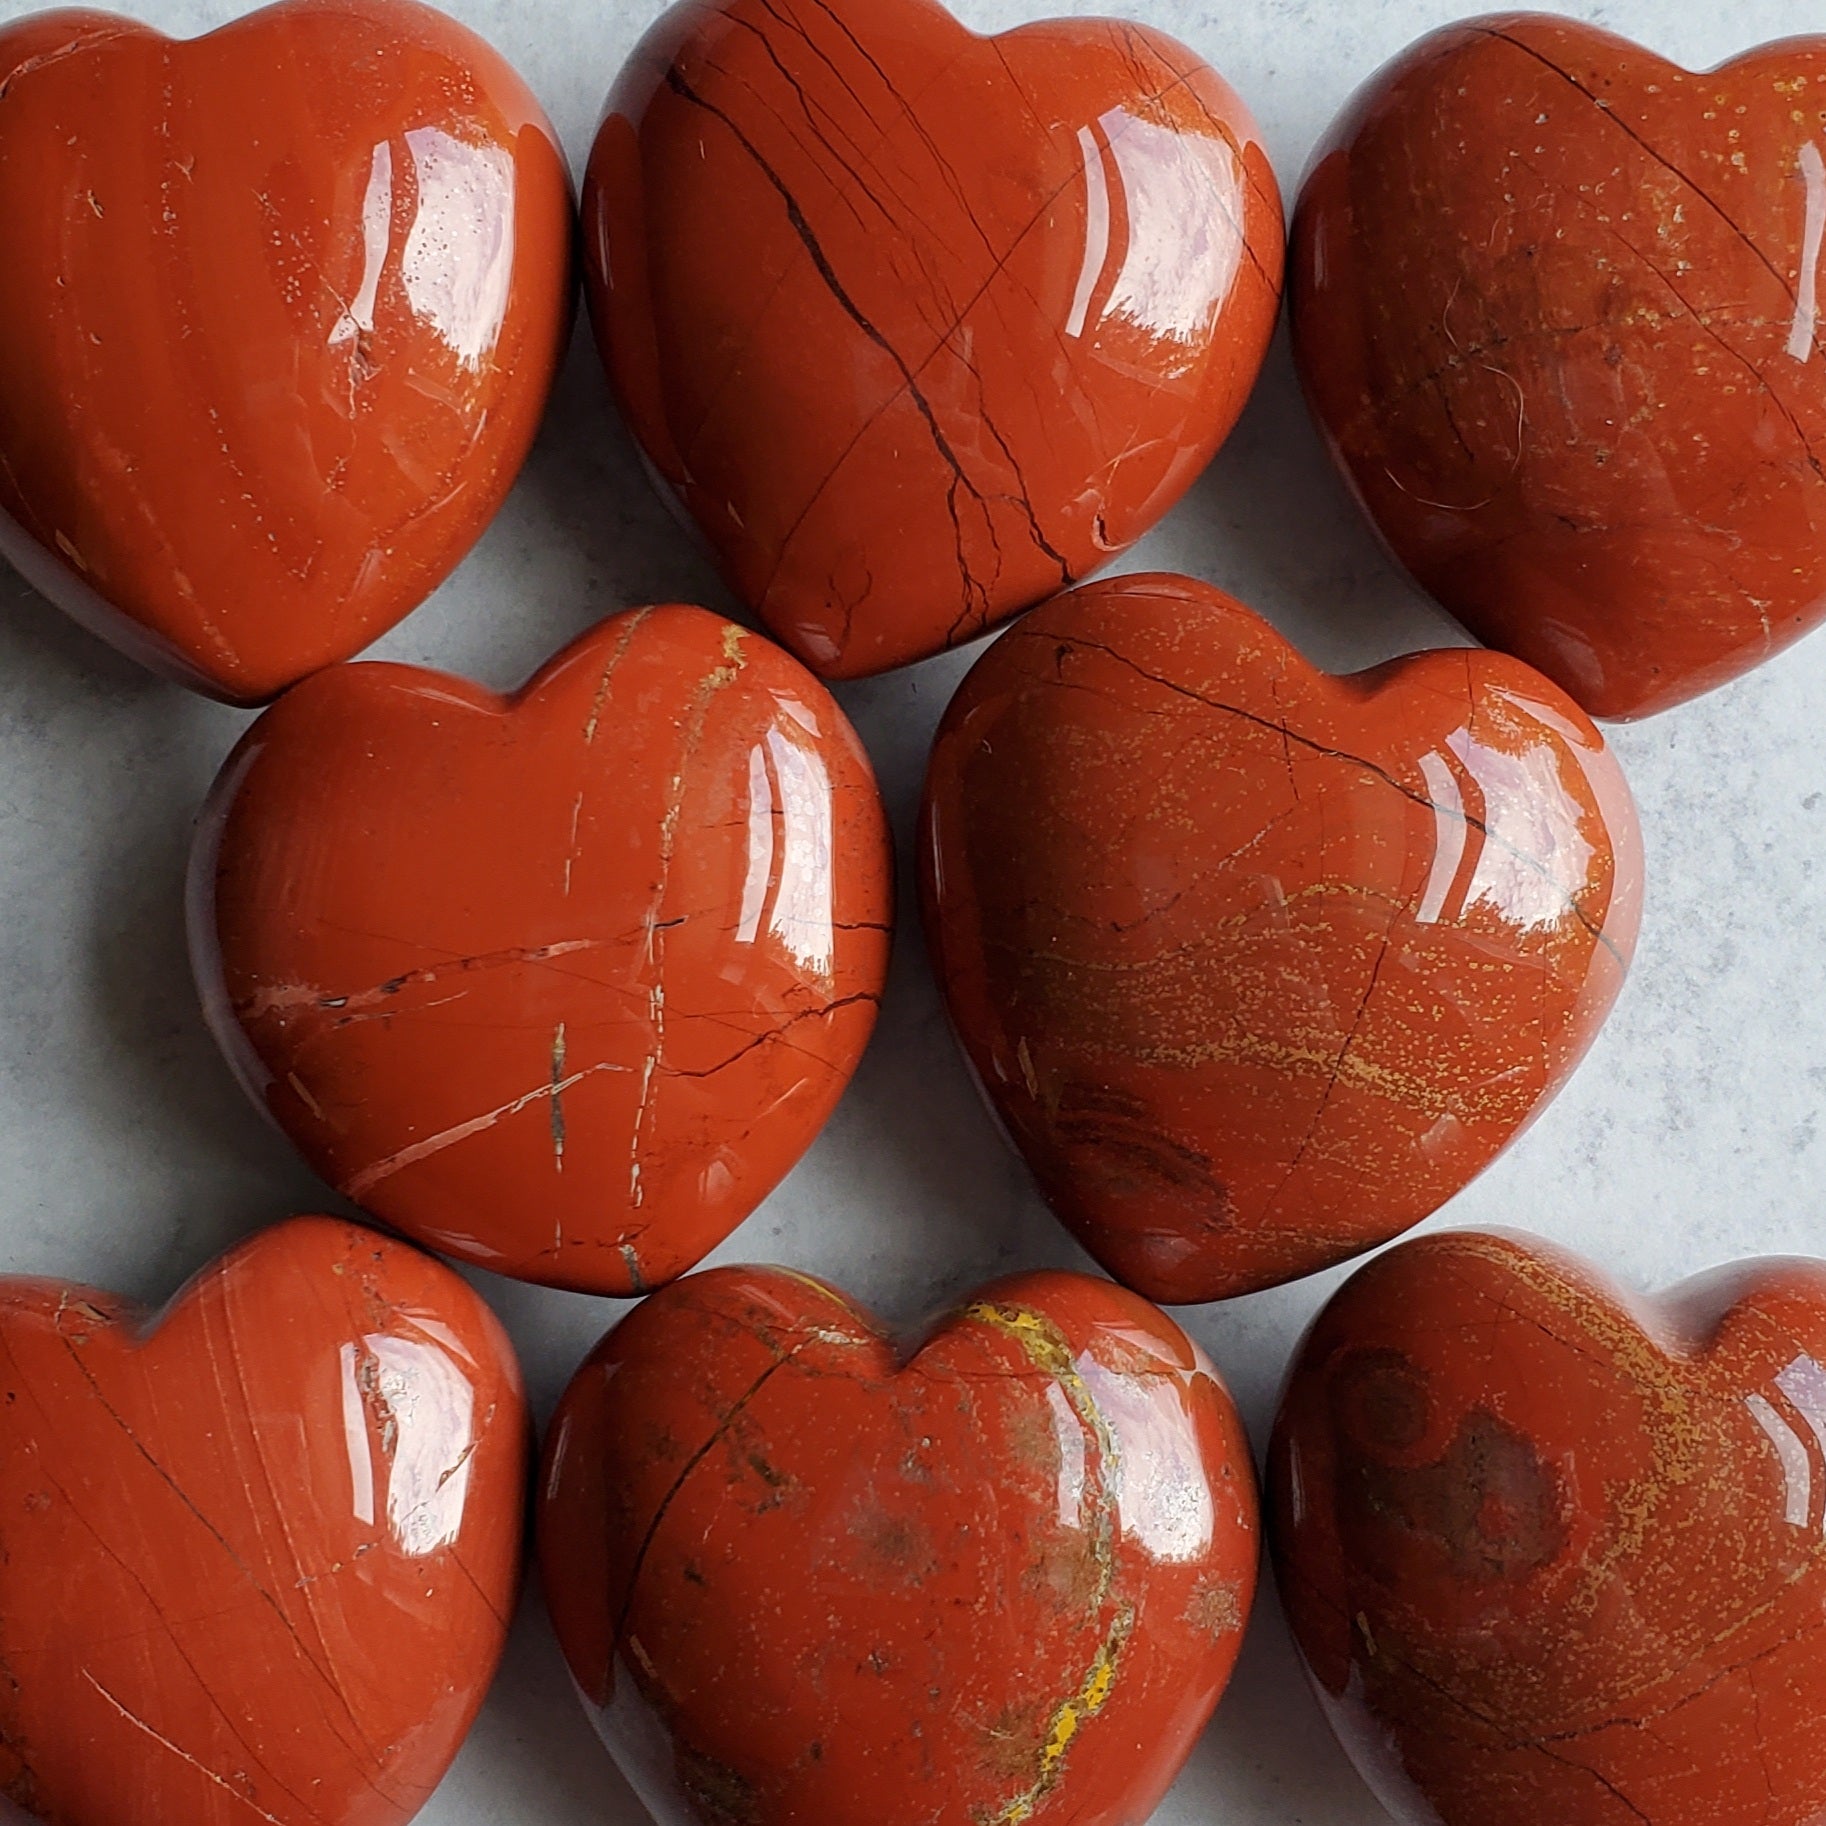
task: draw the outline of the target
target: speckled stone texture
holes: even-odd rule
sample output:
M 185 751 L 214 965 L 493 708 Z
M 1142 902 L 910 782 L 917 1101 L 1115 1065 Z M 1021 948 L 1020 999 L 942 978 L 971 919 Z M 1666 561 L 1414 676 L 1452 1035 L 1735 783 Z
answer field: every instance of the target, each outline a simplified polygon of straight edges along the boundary
M 332 1196 L 233 1082 L 197 1010 L 178 905 L 195 811 L 248 716 L 167 684 L 97 643 L 0 566 L 0 1268 L 85 1280 L 155 1303 L 250 1227 Z M 1430 1222 L 1537 1229 L 1573 1242 L 1633 1287 L 1661 1286 L 1736 1255 L 1821 1250 L 1819 1187 L 1826 1182 L 1826 998 L 1813 993 L 1826 914 L 1826 765 L 1813 738 L 1826 706 L 1826 640 L 1814 639 L 1696 701 L 1606 732 L 1638 801 L 1654 869 L 1635 966 L 1590 1055 L 1542 1116 Z M 785 1261 L 822 1276 L 901 1323 L 1015 1268 L 1089 1266 L 1000 1135 L 961 1065 L 912 920 L 915 809 L 934 723 L 977 651 L 964 649 L 836 690 L 874 761 L 901 850 L 902 927 L 875 1036 L 834 1116 L 786 1180 L 711 1259 Z M 630 605 L 683 599 L 734 609 L 697 542 L 671 518 L 605 403 L 600 363 L 581 329 L 528 467 L 494 524 L 434 598 L 380 640 L 374 654 L 510 690 L 593 623 Z M 1278 335 L 1254 396 L 1210 470 L 1117 566 L 1205 577 L 1259 611 L 1318 666 L 1345 673 L 1461 634 L 1380 552 L 1324 452 Z M 1284 0 L 1259 8 L 1151 0 L 1135 13 L 1187 45 L 1245 96 L 1289 198 L 1317 139 L 1366 76 L 1420 35 L 1472 9 L 1462 0 Z M 1226 1700 L 1149 1826 L 1388 1826 L 1312 1703 L 1270 1593 L 1264 1591 Z M 503 1676 L 421 1826 L 652 1826 L 577 1708 L 534 1587 L 523 1603 Z M 613 76 L 661 9 L 658 0 L 445 0 L 528 78 L 581 175 Z M 1217 1361 L 1256 1438 L 1265 1440 L 1292 1342 L 1348 1271 L 1339 1269 L 1174 1317 Z M 1603 0 L 1605 23 L 1696 69 L 1821 21 L 1797 0 Z M 621 1306 L 489 1275 L 479 1284 L 512 1333 L 541 1415 Z M 132 0 L 136 13 L 172 33 L 218 26 L 241 0 Z M 956 0 L 955 10 L 977 32 L 1006 32 L 1056 7 L 1048 0 Z M 9 23 L 44 0 L 0 0 Z
M 1399 561 L 1481 640 L 1532 661 L 1598 717 L 1635 717 L 1676 704 L 1758 664 L 1826 618 L 1826 348 L 1819 293 L 1826 214 L 1826 37 L 1789 39 L 1700 75 L 1579 21 L 1515 13 L 1455 25 L 1416 44 L 1368 83 L 1335 127 L 1299 197 L 1290 270 L 1295 348 L 1308 394 L 1349 480 Z
M 1236 420 L 1260 366 L 1281 295 L 1281 198 L 1252 118 L 1228 84 L 1183 46 L 1140 23 L 1053 20 L 982 39 L 930 0 L 696 0 L 661 17 L 617 81 L 590 162 L 583 201 L 591 315 L 627 421 L 663 482 L 698 522 L 734 588 L 799 657 L 828 677 L 875 673 L 968 640 L 1065 586 L 1133 543 L 1191 484 Z
M 1811 1826 L 1826 1809 L 1826 1629 L 1826 1263 L 1796 1259 L 1741 1262 L 1653 1300 L 1631 1300 L 1581 1261 L 1521 1234 L 1451 1233 L 1408 1242 L 1365 1267 L 1324 1310 L 1297 1358 L 1270 1452 L 1274 1542 L 1283 1600 L 1321 1699 L 1360 1769 L 1404 1826 Z
M 229 759 L 199 827 L 192 872 L 192 954 L 212 1025 L 245 1087 L 343 1195 L 430 1245 L 502 1273 L 593 1292 L 636 1294 L 685 1272 L 741 1222 L 798 1159 L 843 1091 L 872 1029 L 885 975 L 891 920 L 891 850 L 868 758 L 824 686 L 771 643 L 704 610 L 676 605 L 626 612 L 583 636 L 508 700 L 446 675 L 370 663 L 318 675 L 264 714 Z
M 1153 1298 L 1182 1302 L 1228 1297 L 1310 1273 L 1388 1239 L 1451 1199 L 1556 1093 L 1592 1040 L 1620 989 L 1637 934 L 1642 868 L 1634 808 L 1621 772 L 1590 722 L 1549 682 L 1511 658 L 1460 648 L 1418 654 L 1348 678 L 1317 671 L 1251 610 L 1189 578 L 1124 577 L 1061 597 L 1020 622 L 979 661 L 946 710 L 928 772 L 921 860 L 926 933 L 947 1006 L 974 1070 L 1057 1214 L 1114 1275 Z
M 176 42 L 116 15 L 60 9 L 0 28 L 0 543 L 0 555 L 87 626 L 158 669 L 232 702 L 258 703 L 320 667 L 353 655 L 418 605 L 456 565 L 493 517 L 526 458 L 561 356 L 572 303 L 570 184 L 556 136 L 533 94 L 506 61 L 459 23 L 413 0 L 292 0 L 193 42 Z
M 659 1826 L 923 1826 L 935 1820 L 1018 1826 L 1031 1819 L 1118 1826 L 1146 1819 L 1175 1775 L 1227 1683 L 1252 1601 L 1257 1557 L 1256 1497 L 1248 1443 L 1225 1388 L 1201 1352 L 1158 1310 L 1100 1279 L 1060 1273 L 1023 1275 L 979 1289 L 907 1352 L 868 1314 L 822 1283 L 782 1270 L 725 1268 L 690 1278 L 648 1299 L 606 1337 L 577 1373 L 555 1414 L 540 1482 L 539 1557 L 555 1626 L 587 1709 Z
M 32 1815 L 60 1826 L 173 1826 L 174 1822 L 266 1821 L 271 1826 L 403 1826 L 424 1804 L 462 1742 L 499 1660 L 519 1579 L 527 1426 L 518 1365 L 494 1314 L 457 1275 L 407 1245 L 338 1219 L 302 1217 L 260 1233 L 202 1272 L 161 1315 L 74 1283 L 0 1278 L 0 1788 Z

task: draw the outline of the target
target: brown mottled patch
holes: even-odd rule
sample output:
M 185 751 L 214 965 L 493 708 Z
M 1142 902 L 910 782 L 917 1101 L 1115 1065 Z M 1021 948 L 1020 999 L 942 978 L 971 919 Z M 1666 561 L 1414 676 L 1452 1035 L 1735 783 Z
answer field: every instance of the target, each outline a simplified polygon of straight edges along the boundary
M 1202 1579 L 1191 1595 L 1183 1615 L 1187 1625 L 1200 1632 L 1214 1636 L 1232 1635 L 1242 1628 L 1245 1620 L 1245 1609 L 1238 1587 L 1232 1580 Z
M 1016 1464 L 1037 1474 L 1045 1481 L 1057 1479 L 1061 1464 L 1061 1453 L 1056 1430 L 1050 1411 L 1035 1405 L 1021 1405 L 1010 1414 L 1007 1421 L 1006 1437 L 1009 1453 Z
M 682 1742 L 677 1750 L 677 1769 L 680 1786 L 699 1817 L 708 1826 L 754 1826 L 762 1817 L 761 1799 L 753 1784 L 732 1767 Z
M 800 1488 L 797 1479 L 771 1462 L 764 1433 L 745 1412 L 734 1418 L 725 1431 L 724 1445 L 729 1486 L 755 1515 L 765 1514 L 786 1504 Z
M 641 1436 L 637 1447 L 645 1458 L 658 1466 L 680 1463 L 689 1456 L 690 1449 L 677 1437 L 668 1424 L 647 1419 L 641 1422 Z
M 1541 1459 L 1532 1441 L 1483 1407 L 1464 1414 L 1449 1445 L 1433 1462 L 1417 1465 L 1399 1463 L 1341 1440 L 1340 1496 L 1345 1532 L 1369 1544 L 1375 1559 L 1404 1557 L 1416 1545 L 1428 1546 L 1445 1560 L 1453 1577 L 1468 1582 L 1525 1580 L 1558 1558 L 1566 1543 L 1565 1498 L 1557 1476 Z
M 1073 1154 L 1078 1171 L 1096 1177 L 1109 1193 L 1127 1195 L 1155 1190 L 1162 1184 L 1197 1203 L 1187 1218 L 1207 1227 L 1229 1224 L 1234 1214 L 1230 1192 L 1208 1155 L 1161 1130 L 1140 1104 L 1104 1091 L 1073 1084 L 1061 1092 L 1051 1126 L 1058 1147 Z
M 1328 1385 L 1333 1421 L 1356 1449 L 1381 1458 L 1409 1453 L 1425 1438 L 1429 1426 L 1430 1398 L 1426 1375 L 1403 1353 L 1390 1349 L 1355 1350 L 1335 1368 Z
M 1025 1782 L 1031 1779 L 1034 1763 L 1045 1741 L 1050 1721 L 1048 1710 L 1037 1702 L 1006 1707 L 982 1730 L 981 1767 L 998 1786 Z
M 1080 1617 L 1094 1611 L 1103 1593 L 1104 1569 L 1090 1536 L 1080 1530 L 1052 1532 L 1034 1543 L 1031 1560 L 1023 1575 L 1024 1586 L 1047 1597 L 1062 1614 Z
M 927 1526 L 916 1517 L 891 1509 L 869 1496 L 855 1509 L 848 1530 L 866 1567 L 874 1577 L 917 1585 L 938 1569 L 938 1558 Z
M 778 1469 L 760 1451 L 750 1451 L 747 1457 L 747 1465 L 763 1482 L 773 1489 L 783 1489 L 793 1481 L 788 1474 Z

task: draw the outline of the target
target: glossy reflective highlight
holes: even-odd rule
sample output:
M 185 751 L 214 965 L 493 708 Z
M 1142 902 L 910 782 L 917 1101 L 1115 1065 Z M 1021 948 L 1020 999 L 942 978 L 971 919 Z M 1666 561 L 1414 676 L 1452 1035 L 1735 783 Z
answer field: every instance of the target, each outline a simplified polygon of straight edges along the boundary
M 1228 433 L 1254 381 L 1278 308 L 1282 252 L 1281 200 L 1255 125 L 1235 93 L 1185 47 L 1144 27 L 1108 20 L 1054 21 L 978 38 L 930 0 L 731 0 L 676 8 L 653 26 L 617 82 L 589 164 L 582 211 L 593 325 L 628 422 L 664 485 L 700 525 L 734 588 L 805 663 L 832 678 L 879 672 L 972 638 L 1084 575 L 1133 542 L 1179 498 Z
M 1818 316 L 1826 203 L 1826 37 L 1792 38 L 1697 74 L 1583 22 L 1515 12 L 1455 24 L 1412 45 L 1367 83 L 1332 129 L 1301 191 L 1290 256 L 1292 343 L 1309 400 L 1348 479 L 1398 560 L 1482 641 L 1527 659 L 1598 717 L 1635 717 L 1670 707 L 1758 665 L 1826 618 L 1826 354 Z
M 499 1324 L 458 1276 L 406 1245 L 338 1219 L 295 1218 L 245 1242 L 204 1272 L 157 1318 L 92 1288 L 17 1278 L 0 1280 L 0 1499 L 7 1521 L 0 1575 L 0 1786 L 32 1815 L 68 1826 L 131 1826 L 244 1817 L 283 1826 L 403 1826 L 429 1798 L 475 1717 L 502 1649 L 517 1587 L 527 1426 L 518 1370 Z
M 1597 1032 L 1622 984 L 1638 928 L 1642 862 L 1634 811 L 1622 774 L 1591 723 L 1553 685 L 1518 662 L 1470 648 L 1418 654 L 1348 679 L 1317 672 L 1262 620 L 1219 592 L 1181 577 L 1135 575 L 1080 589 L 1033 612 L 987 651 L 948 708 L 930 760 L 920 852 L 926 933 L 954 1025 L 984 1089 L 1058 1214 L 1117 1277 L 1158 1300 L 1222 1298 L 1309 1273 L 1390 1237 L 1437 1209 L 1493 1158 L 1560 1088 Z
M 226 766 L 200 826 L 192 873 L 191 948 L 212 1025 L 247 1090 L 343 1194 L 430 1245 L 509 1275 L 598 1292 L 636 1294 L 683 1273 L 748 1215 L 808 1147 L 846 1085 L 871 1030 L 885 975 L 892 910 L 890 837 L 865 753 L 825 687 L 766 640 L 702 610 L 676 605 L 624 613 L 583 636 L 510 699 L 438 673 L 377 664 L 338 669 L 298 687 L 254 725 Z
M 1321 1314 L 1294 1364 L 1270 1452 L 1273 1535 L 1282 1600 L 1322 1702 L 1350 1755 L 1401 1826 L 1608 1826 L 1619 1819 L 1669 1826 L 1715 1821 L 1808 1826 L 1826 1810 L 1826 1752 L 1818 1729 L 1826 1685 L 1826 1264 L 1805 1260 L 1742 1262 L 1654 1300 L 1631 1299 L 1589 1265 L 1529 1236 L 1458 1233 L 1426 1237 L 1392 1249 L 1356 1275 Z
M 1256 1558 L 1255 1498 L 1248 1445 L 1225 1389 L 1204 1357 L 1161 1313 L 1100 1279 L 1064 1274 L 1025 1275 L 981 1289 L 905 1350 L 835 1290 L 784 1270 L 714 1269 L 654 1295 L 607 1336 L 578 1372 L 556 1412 L 540 1486 L 539 1553 L 555 1626 L 588 1711 L 660 1826 L 721 1826 L 735 1804 L 750 1826 L 923 1826 L 934 1819 L 1018 1823 L 1051 1814 L 1089 1826 L 1125 1826 L 1150 1814 L 1177 1772 L 1229 1678 L 1252 1599 Z
M 477 36 L 415 0 L 288 0 L 194 40 L 178 42 L 111 14 L 55 11 L 0 29 L 0 553 L 66 611 L 137 658 L 214 695 L 249 704 L 359 650 L 428 596 L 490 522 L 530 447 L 570 322 L 572 210 L 568 173 L 549 122 L 517 74 Z

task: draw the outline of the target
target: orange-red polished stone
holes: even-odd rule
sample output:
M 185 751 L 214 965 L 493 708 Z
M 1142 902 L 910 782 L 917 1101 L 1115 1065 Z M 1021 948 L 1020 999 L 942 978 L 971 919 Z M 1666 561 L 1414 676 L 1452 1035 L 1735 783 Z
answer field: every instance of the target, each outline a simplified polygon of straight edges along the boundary
M 578 640 L 511 699 L 429 670 L 367 663 L 317 675 L 263 714 L 227 762 L 199 832 L 192 873 L 192 954 L 212 1025 L 248 1091 L 342 1194 L 429 1245 L 512 1276 L 623 1296 L 686 1271 L 748 1215 L 808 1147 L 842 1092 L 870 1034 L 885 974 L 891 916 L 891 843 L 865 752 L 827 690 L 771 643 L 700 609 L 672 605 L 615 616 Z
M 517 74 L 473 33 L 415 0 L 290 0 L 186 43 L 106 13 L 60 9 L 0 29 L 0 553 L 77 619 L 146 663 L 214 695 L 254 703 L 368 644 L 425 598 L 477 539 L 509 489 L 535 432 L 570 317 L 569 174 L 545 114 Z
M 1223 1298 L 1307 1274 L 1385 1240 L 1428 1215 L 1481 1170 L 1566 1081 L 1620 990 L 1638 926 L 1641 861 L 1633 807 L 1620 771 L 1591 724 L 1557 689 L 1514 659 L 1468 648 L 1416 654 L 1347 678 L 1318 672 L 1261 619 L 1218 591 L 1178 576 L 1142 575 L 1084 588 L 1036 611 L 992 646 L 965 680 L 939 731 L 928 777 L 920 862 L 927 939 L 955 1027 L 981 1083 L 1059 1217 L 1115 1276 L 1153 1298 L 1177 1302 Z
M 399 1242 L 338 1219 L 297 1217 L 243 1243 L 204 1271 L 159 1316 L 85 1286 L 17 1277 L 0 1280 L 0 1790 L 31 1814 L 62 1826 L 161 1826 L 268 1821 L 271 1826 L 399 1826 L 419 1810 L 453 1758 L 494 1674 L 517 1585 L 527 1426 L 518 1369 L 506 1337 L 482 1301 L 450 1270 Z
M 967 1826 L 1056 1820 L 1078 1826 L 1139 1826 L 1173 1779 L 1229 1679 L 1254 1591 L 1257 1505 L 1248 1444 L 1226 1390 L 1205 1357 L 1161 1312 L 1106 1282 L 1067 1273 L 1030 1274 L 991 1284 L 940 1321 L 909 1356 L 869 1315 L 823 1284 L 780 1269 L 732 1268 L 693 1277 L 648 1299 L 603 1340 L 574 1378 L 555 1415 L 540 1483 L 539 1554 L 551 1615 L 588 1712 L 659 1826 Z
M 1322 1313 L 1296 1360 L 1269 1457 L 1281 1595 L 1323 1704 L 1357 1764 L 1401 1826 L 1808 1826 L 1826 1816 L 1826 1269 L 1815 1260 L 1754 1260 L 1716 1271 L 1655 1300 L 1631 1300 L 1580 1261 L 1524 1236 L 1456 1233 L 1410 1241 L 1363 1268 Z
M 1826 37 L 1789 39 L 1698 75 L 1582 22 L 1511 13 L 1451 26 L 1411 46 L 1365 86 L 1333 129 L 1298 201 L 1290 269 L 1294 346 L 1309 399 L 1351 484 L 1400 563 L 1483 641 L 1531 661 L 1598 717 L 1631 717 L 1660 710 L 1739 675 L 1826 618 L 1826 341 L 1819 310 L 1826 195 Z
M 1104 19 L 1046 21 L 984 39 L 929 0 L 692 0 L 654 25 L 617 82 L 589 164 L 583 203 L 587 284 L 597 336 L 626 419 L 665 486 L 698 522 L 734 588 L 808 665 L 833 678 L 880 672 L 969 639 L 1057 591 L 1132 543 L 1180 497 L 1228 433 L 1254 381 L 1279 305 L 1283 236 L 1280 195 L 1252 118 L 1232 90 L 1185 47 L 1142 26 Z

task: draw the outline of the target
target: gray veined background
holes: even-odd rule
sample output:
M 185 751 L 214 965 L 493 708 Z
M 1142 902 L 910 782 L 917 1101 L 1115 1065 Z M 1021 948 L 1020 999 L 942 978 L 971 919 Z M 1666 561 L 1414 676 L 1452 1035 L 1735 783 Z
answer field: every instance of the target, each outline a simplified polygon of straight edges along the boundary
M 75 629 L 0 567 L 0 1270 L 67 1275 L 158 1300 L 235 1236 L 327 1196 L 241 1098 L 200 1025 L 182 944 L 180 878 L 193 810 L 245 718 L 150 678 Z M 1644 942 L 1619 1008 L 1580 1075 L 1515 1148 L 1433 1222 L 1533 1228 L 1593 1254 L 1631 1284 L 1648 1288 L 1741 1253 L 1826 1251 L 1826 981 L 1826 634 L 1730 688 L 1614 737 L 1641 804 L 1651 872 Z M 778 1192 L 714 1259 L 782 1260 L 826 1276 L 901 1320 L 1016 1265 L 1085 1265 L 1040 1206 L 981 1109 L 950 1044 L 903 892 L 902 935 L 877 1040 L 829 1129 Z M 436 598 L 371 651 L 511 686 L 596 618 L 635 603 L 679 598 L 730 607 L 711 571 L 651 493 L 611 414 L 592 353 L 578 342 L 528 469 L 493 529 Z M 1242 423 L 1211 471 L 1122 568 L 1179 568 L 1227 587 L 1273 619 L 1319 663 L 1343 670 L 1458 635 L 1383 559 L 1328 468 L 1299 402 L 1282 338 Z M 1256 111 L 1285 189 L 1356 82 L 1412 38 L 1455 15 L 1455 0 L 1263 0 L 1215 8 L 1194 0 L 1136 0 L 1146 17 L 1212 60 Z M 1384 1818 L 1330 1741 L 1266 1593 L 1230 1695 L 1154 1826 L 1373 1826 Z M 537 1605 L 529 1596 L 502 1678 L 424 1826 L 639 1826 L 644 1817 L 576 1710 Z M 658 6 L 585 0 L 446 0 L 516 62 L 551 112 L 579 170 L 608 81 Z M 1260 1448 L 1287 1353 L 1338 1275 L 1180 1315 L 1230 1379 Z M 904 862 L 927 740 L 968 653 L 840 690 L 880 770 Z M 1819 22 L 1803 0 L 1626 0 L 1580 12 L 1696 68 Z M 542 1416 L 575 1362 L 621 1306 L 475 1277 L 514 1333 Z M 185 34 L 231 18 L 236 0 L 143 0 L 149 22 Z M 1014 0 L 969 0 L 967 22 L 996 30 L 1029 16 Z M 0 22 L 34 10 L 29 0 L 0 0 Z

